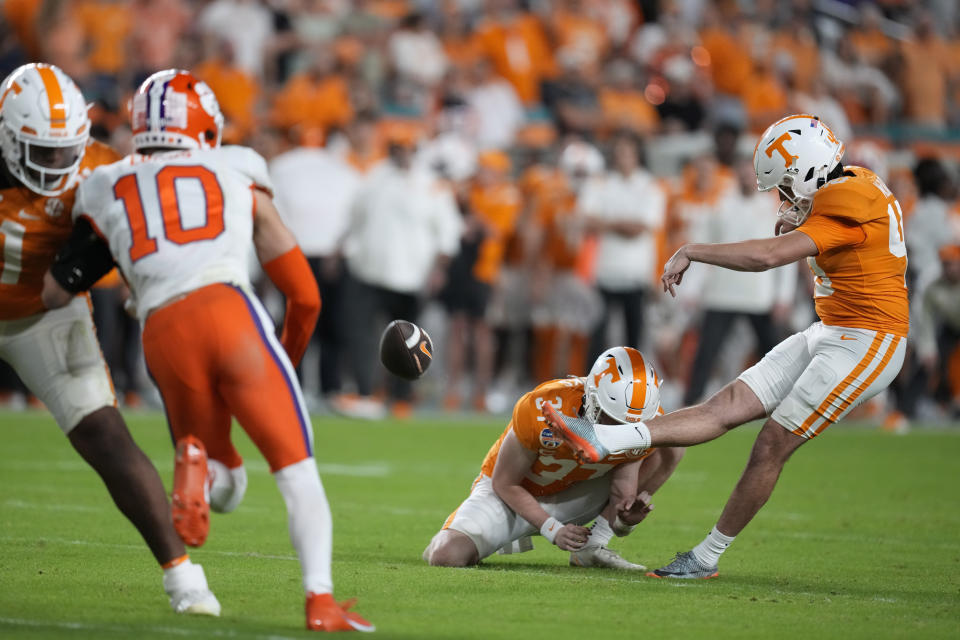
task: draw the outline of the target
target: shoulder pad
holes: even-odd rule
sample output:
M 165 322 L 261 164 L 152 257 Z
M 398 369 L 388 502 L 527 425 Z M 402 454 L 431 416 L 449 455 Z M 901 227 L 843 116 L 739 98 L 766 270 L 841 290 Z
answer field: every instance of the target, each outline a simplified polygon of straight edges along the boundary
M 878 186 L 876 176 L 871 172 L 861 169 L 852 176 L 844 176 L 831 181 L 816 192 L 813 201 L 811 215 L 824 215 L 859 222 L 864 222 L 886 215 L 885 211 L 878 211 L 877 202 L 886 198 Z
M 248 147 L 231 145 L 218 148 L 221 156 L 230 166 L 251 180 L 256 187 L 272 194 L 273 189 L 265 159 L 259 153 Z

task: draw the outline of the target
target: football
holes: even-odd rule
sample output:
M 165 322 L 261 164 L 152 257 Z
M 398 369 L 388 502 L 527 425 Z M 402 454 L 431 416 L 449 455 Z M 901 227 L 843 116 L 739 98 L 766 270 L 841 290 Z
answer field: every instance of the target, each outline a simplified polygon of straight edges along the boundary
M 380 343 L 380 359 L 385 368 L 396 376 L 408 380 L 415 380 L 421 377 L 432 361 L 433 344 L 427 332 L 414 323 L 404 320 L 394 320 L 387 326 L 382 335 Z

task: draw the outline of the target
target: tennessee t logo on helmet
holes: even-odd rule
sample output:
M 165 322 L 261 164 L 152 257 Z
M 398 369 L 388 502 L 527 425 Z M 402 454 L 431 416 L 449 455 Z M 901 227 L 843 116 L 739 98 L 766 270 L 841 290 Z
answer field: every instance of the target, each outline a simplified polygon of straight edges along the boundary
M 784 160 L 785 168 L 789 169 L 798 158 L 798 156 L 792 155 L 784 148 L 784 143 L 792 138 L 790 132 L 785 132 L 770 145 L 767 148 L 765 152 L 768 158 L 772 158 L 773 151 L 778 151 Z

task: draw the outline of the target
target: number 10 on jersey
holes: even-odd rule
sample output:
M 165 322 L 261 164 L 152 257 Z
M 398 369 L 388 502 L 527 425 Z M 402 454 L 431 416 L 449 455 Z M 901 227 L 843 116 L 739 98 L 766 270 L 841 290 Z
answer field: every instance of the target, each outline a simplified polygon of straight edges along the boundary
M 201 165 L 168 165 L 156 174 L 156 184 L 163 234 L 167 240 L 176 244 L 185 244 L 196 241 L 214 239 L 224 231 L 223 211 L 224 207 L 223 191 L 213 171 Z M 157 239 L 148 235 L 147 214 L 136 174 L 128 174 L 118 180 L 113 189 L 115 197 L 123 202 L 131 232 L 131 244 L 129 255 L 131 262 L 135 262 L 157 251 Z M 205 223 L 201 226 L 185 228 L 183 224 L 183 212 L 177 189 L 177 180 L 197 181 L 201 187 L 205 208 L 204 215 Z

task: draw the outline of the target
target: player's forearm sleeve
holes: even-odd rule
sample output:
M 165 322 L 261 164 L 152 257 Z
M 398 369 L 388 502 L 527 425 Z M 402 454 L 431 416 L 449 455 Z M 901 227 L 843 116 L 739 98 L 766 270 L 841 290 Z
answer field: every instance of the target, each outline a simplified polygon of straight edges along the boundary
M 114 267 L 114 261 L 107 244 L 98 234 L 86 218 L 81 217 L 75 222 L 70 238 L 58 253 L 49 271 L 56 282 L 68 292 L 77 293 L 88 290 Z
M 306 349 L 320 313 L 321 301 L 317 283 L 304 255 L 299 247 L 294 248 L 262 266 L 270 279 L 284 295 L 286 299 L 286 311 L 280 341 L 294 365 L 298 364 Z

